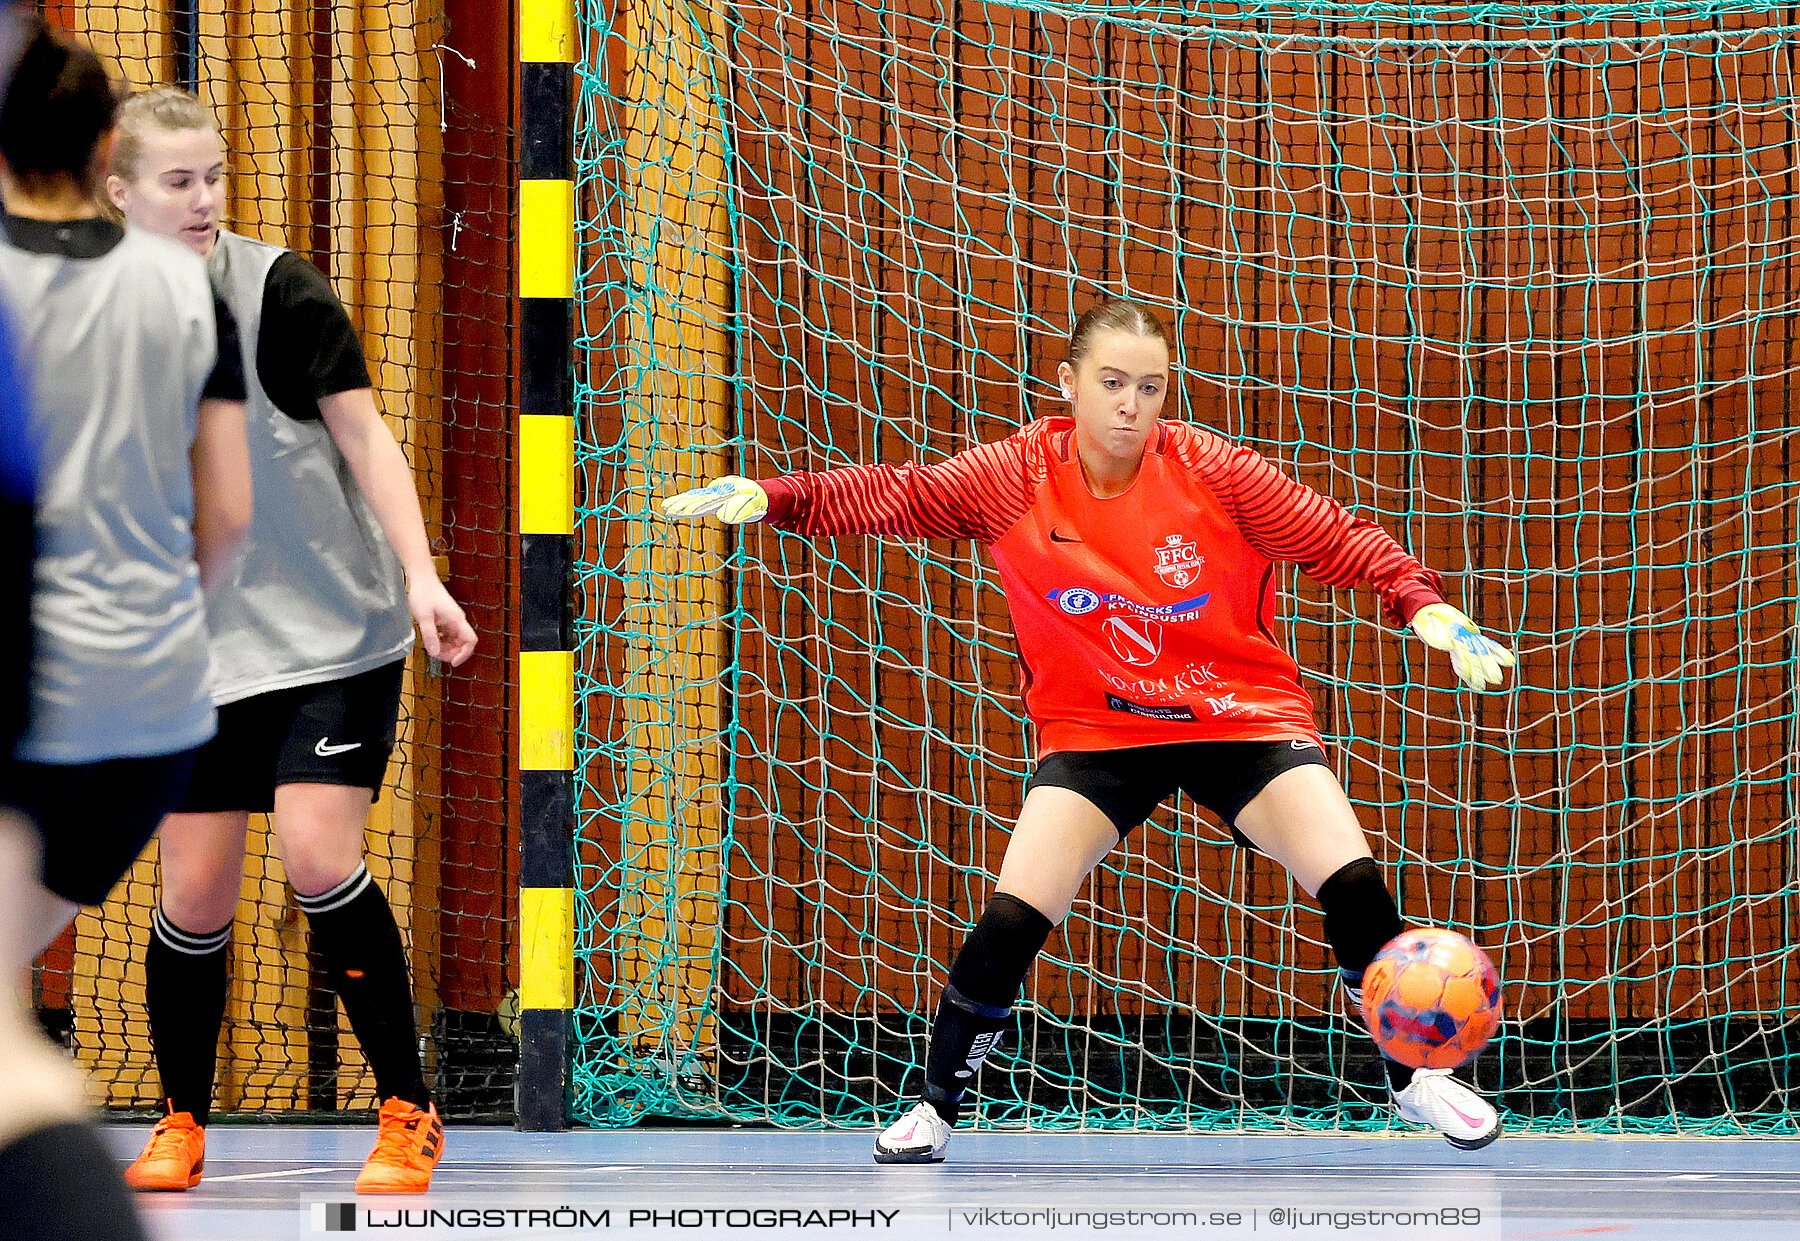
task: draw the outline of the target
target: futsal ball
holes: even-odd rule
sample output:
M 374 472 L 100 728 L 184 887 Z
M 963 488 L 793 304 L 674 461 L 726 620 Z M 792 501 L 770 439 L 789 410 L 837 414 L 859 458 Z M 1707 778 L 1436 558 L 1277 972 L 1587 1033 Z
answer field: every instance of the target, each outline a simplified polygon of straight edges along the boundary
M 1448 930 L 1425 928 L 1404 932 L 1387 944 L 1364 973 L 1361 1010 L 1373 1039 L 1387 1057 L 1414 1068 L 1449 1069 L 1467 1062 L 1480 1053 L 1497 1029 L 1500 1016 L 1499 977 L 1487 955 L 1464 936 Z

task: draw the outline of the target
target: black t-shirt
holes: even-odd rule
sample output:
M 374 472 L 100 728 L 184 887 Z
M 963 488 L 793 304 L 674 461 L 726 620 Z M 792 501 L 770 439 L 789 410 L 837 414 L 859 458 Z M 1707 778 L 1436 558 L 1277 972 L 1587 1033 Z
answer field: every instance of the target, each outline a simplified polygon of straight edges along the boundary
M 89 260 L 101 258 L 110 253 L 124 238 L 124 229 L 114 222 L 98 216 L 69 220 L 45 220 L 4 214 L 1 218 L 10 244 L 28 253 L 59 255 L 68 259 Z
M 217 356 L 214 367 L 202 389 L 201 398 L 243 402 L 247 397 L 246 382 L 243 370 L 240 336 L 235 319 L 224 302 L 215 295 L 213 301 L 217 330 Z
M 325 276 L 302 256 L 290 251 L 277 258 L 266 277 L 256 357 L 257 375 L 269 397 L 282 412 L 294 420 L 313 421 L 320 417 L 319 400 L 342 392 L 373 387 L 357 332 Z

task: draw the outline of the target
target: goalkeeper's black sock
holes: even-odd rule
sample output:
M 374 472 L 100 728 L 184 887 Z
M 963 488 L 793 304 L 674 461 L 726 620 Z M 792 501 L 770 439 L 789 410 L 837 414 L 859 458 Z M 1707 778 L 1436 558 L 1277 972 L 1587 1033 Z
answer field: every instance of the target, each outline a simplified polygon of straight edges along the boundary
M 116 1162 L 89 1124 L 67 1122 L 36 1129 L 0 1150 L 0 1241 L 89 1241 L 99 1237 L 111 1241 L 147 1241 L 147 1236 Z
M 1023 900 L 997 892 L 965 942 L 952 967 L 932 1027 L 922 1096 L 950 1126 L 957 1123 L 963 1098 L 975 1074 L 1010 1023 L 1012 1008 L 1032 963 L 1055 924 Z
M 1337 870 L 1321 884 L 1317 896 L 1324 913 L 1324 930 L 1348 986 L 1360 988 L 1363 973 L 1382 948 L 1405 928 L 1379 865 L 1371 858 L 1360 858 Z M 1413 1069 L 1383 1055 L 1384 1066 L 1391 1089 L 1397 1093 L 1411 1084 Z
M 964 996 L 952 985 L 945 985 L 931 1030 L 922 1099 L 933 1107 L 948 1125 L 954 1126 L 960 1118 L 961 1103 L 975 1073 L 1011 1022 L 1011 1006 L 980 1005 Z
M 423 1078 L 405 950 L 388 901 L 365 867 L 360 864 L 353 874 L 324 893 L 296 898 L 309 921 L 317 950 L 375 1078 L 377 1096 L 382 1100 L 397 1096 L 425 1109 L 431 1100 Z

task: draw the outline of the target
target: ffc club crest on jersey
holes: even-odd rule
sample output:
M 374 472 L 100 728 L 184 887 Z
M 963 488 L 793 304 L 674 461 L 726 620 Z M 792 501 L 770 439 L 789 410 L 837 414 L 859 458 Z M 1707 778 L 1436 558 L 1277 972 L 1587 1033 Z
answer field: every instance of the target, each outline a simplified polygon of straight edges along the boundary
M 1157 564 L 1155 570 L 1158 576 L 1171 587 L 1184 588 L 1196 582 L 1205 559 L 1198 554 L 1197 544 L 1178 534 L 1166 536 L 1165 544 L 1156 549 Z

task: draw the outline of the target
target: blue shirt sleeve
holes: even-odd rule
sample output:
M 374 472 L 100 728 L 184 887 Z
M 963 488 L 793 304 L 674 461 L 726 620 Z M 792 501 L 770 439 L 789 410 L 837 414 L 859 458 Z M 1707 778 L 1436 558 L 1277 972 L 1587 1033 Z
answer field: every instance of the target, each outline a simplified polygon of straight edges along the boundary
M 15 351 L 12 330 L 4 315 L 0 315 L 0 498 L 12 503 L 28 505 L 33 503 L 36 493 L 36 466 L 29 417 L 29 395 L 26 376 Z
M 0 804 L 11 804 L 12 792 L 6 782 L 12 769 L 8 761 L 27 725 L 33 641 L 30 611 L 35 544 L 34 501 L 36 493 L 36 474 L 24 369 L 13 348 L 13 335 L 4 315 L 0 313 L 0 651 L 7 653 L 0 661 Z

